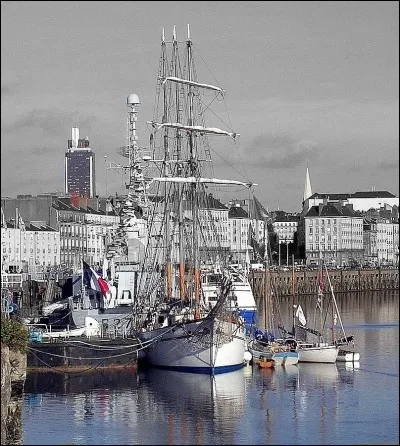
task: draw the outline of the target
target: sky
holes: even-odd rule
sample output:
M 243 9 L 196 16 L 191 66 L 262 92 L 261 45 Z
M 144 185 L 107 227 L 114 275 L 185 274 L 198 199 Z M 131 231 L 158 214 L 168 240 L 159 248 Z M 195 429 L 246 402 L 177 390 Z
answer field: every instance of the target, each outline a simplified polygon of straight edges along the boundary
M 358 191 L 385 190 L 399 196 L 399 3 L 395 1 L 276 2 L 142 1 L 58 1 L 1 1 L 1 197 L 14 197 L 18 194 L 64 191 L 64 156 L 73 125 L 80 127 L 80 137 L 88 137 L 96 158 L 97 194 L 122 193 L 123 177 L 118 171 L 107 170 L 105 161 L 122 163 L 115 149 L 126 144 L 126 98 L 131 93 L 137 93 L 141 101 L 138 125 L 139 143 L 147 143 L 149 135 L 146 121 L 152 119 L 162 28 L 170 38 L 176 25 L 178 39 L 184 41 L 189 23 L 193 42 L 213 75 L 199 82 L 214 83 L 214 77 L 226 91 L 226 101 L 232 126 L 240 135 L 239 158 L 245 162 L 246 175 L 257 184 L 255 195 L 268 210 L 300 211 L 308 165 L 313 193 L 353 193 Z

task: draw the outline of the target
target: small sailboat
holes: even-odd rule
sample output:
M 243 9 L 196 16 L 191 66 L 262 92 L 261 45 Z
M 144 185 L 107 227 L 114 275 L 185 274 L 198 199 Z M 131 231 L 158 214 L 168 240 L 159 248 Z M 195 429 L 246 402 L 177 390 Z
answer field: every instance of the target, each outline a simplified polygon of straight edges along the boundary
M 268 258 L 269 250 L 268 237 L 265 235 L 265 251 L 264 255 L 265 259 L 264 280 L 264 319 L 265 331 L 256 331 L 253 338 L 249 341 L 248 348 L 253 358 L 253 362 L 259 363 L 262 358 L 267 358 L 273 361 L 273 364 L 283 366 L 296 365 L 299 360 L 299 353 L 297 350 L 297 344 L 295 340 L 282 337 L 275 337 L 274 333 L 280 330 L 280 326 L 275 320 L 275 315 L 278 313 L 277 308 L 278 305 L 277 298 L 273 291 L 269 271 Z M 267 224 L 264 225 L 266 235 L 267 230 Z
M 275 361 L 272 357 L 268 357 L 260 356 L 260 357 L 257 363 L 258 368 L 265 369 L 263 368 L 270 369 L 275 367 Z
M 332 285 L 327 268 L 322 259 L 320 259 L 320 268 L 318 276 L 318 290 L 316 306 L 316 318 L 319 322 L 319 326 L 317 329 L 308 327 L 307 322 L 302 309 L 300 305 L 297 306 L 296 317 L 299 321 L 301 325 L 297 324 L 295 319 L 294 325 L 298 334 L 300 330 L 307 335 L 313 335 L 316 339 L 314 342 L 298 341 L 299 362 L 336 363 L 336 361 L 358 361 L 360 357 L 359 353 L 354 351 L 354 336 L 347 336 L 343 325 Z M 330 292 L 328 303 L 325 308 L 323 304 L 324 300 L 325 285 L 324 280 L 324 272 L 329 284 Z M 336 340 L 335 333 L 335 325 L 339 320 L 341 337 Z M 331 342 L 328 342 L 328 336 L 325 332 L 330 330 L 332 338 Z M 331 319 L 331 326 L 329 329 L 326 322 Z
M 298 340 L 299 362 L 326 363 L 335 363 L 338 355 L 339 349 L 337 345 L 330 345 L 326 340 L 324 335 L 326 315 L 331 314 L 328 310 L 324 308 L 324 294 L 325 286 L 322 273 L 322 258 L 320 261 L 320 269 L 318 275 L 318 290 L 315 309 L 314 318 L 315 323 L 318 324 L 318 328 L 311 328 L 307 326 L 307 321 L 303 312 L 301 305 L 296 305 L 296 311 L 294 317 L 294 330 L 297 335 L 301 331 L 305 336 L 306 340 Z M 307 342 L 307 336 L 315 336 L 314 342 Z M 301 325 L 297 324 L 297 319 Z

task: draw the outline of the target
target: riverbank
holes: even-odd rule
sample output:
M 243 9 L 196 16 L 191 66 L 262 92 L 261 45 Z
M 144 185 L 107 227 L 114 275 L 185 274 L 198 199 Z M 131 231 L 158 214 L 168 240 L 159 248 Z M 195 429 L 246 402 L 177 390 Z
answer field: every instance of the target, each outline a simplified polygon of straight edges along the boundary
M 17 440 L 20 436 L 21 428 L 21 417 L 22 405 L 18 403 L 22 396 L 27 370 L 27 358 L 26 354 L 11 349 L 1 341 L 1 434 L 2 444 L 18 444 Z

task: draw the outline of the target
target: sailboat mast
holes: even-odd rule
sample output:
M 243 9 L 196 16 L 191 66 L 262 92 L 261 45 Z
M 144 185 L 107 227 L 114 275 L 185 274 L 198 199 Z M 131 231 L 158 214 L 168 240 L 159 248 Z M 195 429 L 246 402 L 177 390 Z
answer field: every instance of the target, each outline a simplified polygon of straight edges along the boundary
M 179 269 L 179 296 L 182 302 L 186 298 L 185 285 L 185 263 L 184 240 L 183 208 L 184 204 L 184 198 L 183 196 L 184 184 L 176 184 L 177 195 L 176 200 L 177 200 L 178 212 L 178 225 Z M 178 43 L 176 33 L 176 27 L 174 26 L 173 31 L 172 54 L 172 70 L 174 75 L 178 77 L 179 71 L 179 58 Z M 175 104 L 176 108 L 175 110 L 177 122 L 181 122 L 182 108 L 180 101 L 180 87 L 178 83 L 175 87 Z M 176 128 L 176 148 L 175 146 L 177 160 L 181 160 L 182 143 L 180 130 Z M 181 177 L 183 172 L 180 162 L 177 165 L 177 176 Z M 164 116 L 163 122 L 168 122 L 167 116 Z M 165 142 L 167 145 L 168 141 Z
M 198 216 L 198 203 L 197 190 L 198 186 L 196 183 L 192 183 L 191 187 L 192 195 L 192 200 L 193 232 L 192 236 L 193 244 L 193 264 L 194 296 L 196 304 L 200 301 L 200 274 L 199 269 L 197 224 Z M 198 177 L 196 154 L 196 150 L 194 142 L 194 133 L 189 133 L 189 144 L 190 158 L 189 163 L 191 176 Z M 193 80 L 193 75 L 192 42 L 190 36 L 190 30 L 188 25 L 187 49 L 188 65 L 188 71 L 187 73 L 189 82 Z M 189 85 L 188 93 L 189 105 L 189 114 L 188 125 L 191 126 L 195 124 L 193 120 L 193 95 L 194 97 L 193 86 Z
M 323 262 L 321 254 L 320 253 L 320 257 L 319 262 L 320 262 L 319 269 L 319 293 L 318 300 L 319 298 L 320 319 L 320 330 L 319 341 L 322 342 L 323 330 L 324 325 L 323 320 L 323 305 L 324 291 L 322 286 L 323 282 Z
M 268 253 L 268 241 L 267 226 L 267 222 L 265 222 L 264 227 L 264 243 L 265 247 L 264 258 L 264 297 L 263 302 L 264 300 L 264 324 L 266 331 L 268 328 L 268 312 L 270 311 L 269 306 L 269 299 L 268 301 L 270 291 L 269 284 L 269 276 Z
M 293 337 L 295 337 L 295 313 L 294 309 L 295 309 L 296 302 L 295 283 L 294 255 L 292 255 L 292 314 L 293 326 L 292 331 L 293 333 Z
M 333 288 L 328 271 L 326 265 L 325 266 L 325 270 L 326 272 L 329 285 L 335 310 L 341 327 L 342 332 L 344 337 L 346 337 L 346 333 L 343 325 L 339 310 L 338 308 L 336 299 Z
M 166 274 L 166 290 L 167 300 L 171 300 L 172 296 L 172 250 L 170 232 L 170 204 L 167 199 L 167 187 L 164 191 L 165 195 L 165 245 L 166 253 L 165 251 Z M 163 175 L 166 176 L 170 173 L 168 160 L 170 159 L 170 154 L 168 140 L 168 130 L 166 129 L 163 135 L 163 145 L 165 161 L 163 168 Z M 167 74 L 166 46 L 164 32 L 163 28 L 162 43 L 162 64 L 161 73 L 163 77 Z M 165 119 L 169 112 L 167 104 L 168 104 L 167 100 L 168 92 L 166 88 L 163 89 L 163 114 Z

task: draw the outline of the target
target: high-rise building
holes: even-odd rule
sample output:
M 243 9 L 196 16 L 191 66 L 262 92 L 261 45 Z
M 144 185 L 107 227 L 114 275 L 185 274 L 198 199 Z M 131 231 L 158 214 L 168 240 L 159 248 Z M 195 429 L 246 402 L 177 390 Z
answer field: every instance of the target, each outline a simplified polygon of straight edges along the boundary
M 94 198 L 96 193 L 95 188 L 95 154 L 90 148 L 88 138 L 82 139 L 79 138 L 79 127 L 72 127 L 72 139 L 68 140 L 68 149 L 65 155 L 65 192 L 71 195 L 75 195 L 83 197 Z

